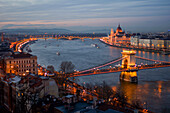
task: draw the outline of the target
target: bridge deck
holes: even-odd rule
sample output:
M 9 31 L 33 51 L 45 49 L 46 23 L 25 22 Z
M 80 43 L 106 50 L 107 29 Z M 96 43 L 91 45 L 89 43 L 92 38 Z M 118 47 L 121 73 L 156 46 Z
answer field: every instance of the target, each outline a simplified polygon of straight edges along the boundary
M 130 69 L 118 68 L 113 68 L 111 69 L 105 69 L 97 71 L 90 71 L 85 73 L 79 74 L 80 73 L 75 73 L 71 76 L 77 77 L 78 76 L 83 76 L 94 75 L 101 74 L 112 73 L 126 71 L 133 71 L 135 68 L 131 70 Z M 136 71 L 139 70 L 150 69 L 157 68 L 166 67 L 170 67 L 170 64 L 155 64 L 153 65 L 145 65 L 138 67 L 136 67 Z

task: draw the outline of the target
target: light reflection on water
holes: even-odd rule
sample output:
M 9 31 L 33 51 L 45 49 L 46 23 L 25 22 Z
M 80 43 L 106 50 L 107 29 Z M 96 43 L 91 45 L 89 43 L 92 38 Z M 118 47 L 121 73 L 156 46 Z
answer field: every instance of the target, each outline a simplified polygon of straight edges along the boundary
M 59 71 L 59 65 L 60 65 L 62 61 L 72 61 L 75 65 L 77 70 L 81 70 L 107 62 L 119 57 L 121 54 L 122 49 L 113 47 L 107 46 L 99 41 L 100 40 L 95 40 L 87 39 L 83 42 L 80 40 L 57 40 L 59 41 L 53 40 L 46 40 L 48 41 L 41 40 L 30 46 L 33 52 L 31 53 L 38 56 L 38 63 L 45 66 L 49 65 L 53 65 L 57 71 L 58 69 Z M 78 77 L 77 76 L 76 80 L 79 84 L 88 83 L 99 84 L 103 82 L 104 81 L 114 89 L 114 90 L 119 89 L 125 92 L 130 102 L 134 99 L 139 99 L 143 102 L 141 103 L 147 102 L 148 106 L 149 109 L 158 112 L 164 107 L 169 107 L 170 105 L 170 72 L 170 68 L 161 68 L 157 69 L 153 69 L 143 70 L 138 71 L 138 79 L 139 83 L 138 84 L 126 83 L 120 83 L 119 81 L 119 77 L 120 73 L 114 73 L 98 75 Z M 137 51 L 137 56 L 158 60 L 170 61 L 170 54 L 169 56 L 161 55 L 158 53 L 139 51 Z M 98 49 L 90 45 L 96 43 L 100 48 Z M 60 52 L 60 56 L 56 55 L 56 52 Z

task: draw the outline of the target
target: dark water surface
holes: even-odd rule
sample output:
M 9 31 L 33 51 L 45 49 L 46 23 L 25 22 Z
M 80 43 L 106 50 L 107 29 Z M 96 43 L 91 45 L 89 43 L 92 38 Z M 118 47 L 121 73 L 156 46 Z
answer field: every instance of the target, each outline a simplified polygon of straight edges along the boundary
M 56 40 L 50 39 L 46 41 L 44 40 L 40 40 L 30 46 L 32 50 L 32 54 L 37 55 L 38 59 L 38 63 L 45 66 L 52 65 L 54 66 L 56 70 L 59 70 L 59 67 L 62 61 L 72 61 L 72 62 L 75 66 L 76 70 L 81 70 L 94 66 L 110 61 L 121 56 L 121 53 L 122 49 L 113 47 L 107 46 L 99 41 L 100 40 L 96 40 L 86 39 L 84 42 L 80 40 Z M 155 112 L 159 112 L 164 108 L 169 108 L 170 110 L 170 67 L 166 68 L 162 68 L 143 70 L 138 71 L 138 84 L 126 83 L 120 83 L 119 80 L 119 74 L 121 73 L 114 73 L 97 75 L 78 77 L 76 79 L 79 84 L 88 83 L 95 83 L 99 84 L 103 82 L 104 81 L 114 89 L 114 90 L 119 89 L 124 91 L 130 101 L 134 99 L 140 99 L 143 103 L 147 103 L 147 108 Z M 137 51 L 137 56 L 153 59 L 157 60 L 170 61 L 170 56 L 166 55 L 161 55 L 157 53 L 152 53 L 140 51 Z M 100 47 L 98 48 L 94 47 L 90 44 L 96 44 Z M 55 54 L 60 51 L 60 55 Z M 143 106 L 146 107 L 146 104 Z

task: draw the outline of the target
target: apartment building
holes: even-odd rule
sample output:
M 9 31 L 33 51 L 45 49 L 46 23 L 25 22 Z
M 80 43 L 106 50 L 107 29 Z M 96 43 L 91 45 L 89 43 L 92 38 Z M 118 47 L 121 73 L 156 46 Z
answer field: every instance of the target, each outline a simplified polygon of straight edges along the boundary
M 18 75 L 24 76 L 29 73 L 36 74 L 38 73 L 37 68 L 37 56 L 32 55 L 28 53 L 14 53 L 16 54 L 12 54 L 11 56 L 5 58 L 4 61 L 5 69 L 3 70 L 7 73 L 12 73 Z

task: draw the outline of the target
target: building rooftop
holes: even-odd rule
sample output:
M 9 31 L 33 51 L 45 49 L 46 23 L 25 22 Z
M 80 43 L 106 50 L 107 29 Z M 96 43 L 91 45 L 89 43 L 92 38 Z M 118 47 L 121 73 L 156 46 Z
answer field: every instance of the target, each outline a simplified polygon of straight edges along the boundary
M 117 28 L 118 31 L 122 30 L 120 26 L 120 23 Z
M 79 113 L 84 113 L 80 111 L 86 108 L 87 107 L 92 105 L 85 102 L 77 102 L 79 103 L 75 103 L 74 108 L 71 112 L 72 113 L 79 111 L 81 112 Z M 59 106 L 55 108 L 57 109 L 64 113 L 68 113 L 68 112 L 67 108 L 66 110 L 63 104 L 62 106 Z M 86 112 L 85 111 L 85 113 L 86 113 Z
M 16 58 L 31 58 L 29 57 L 34 56 L 28 53 L 22 53 L 24 52 L 17 54 L 12 54 L 11 57 Z

